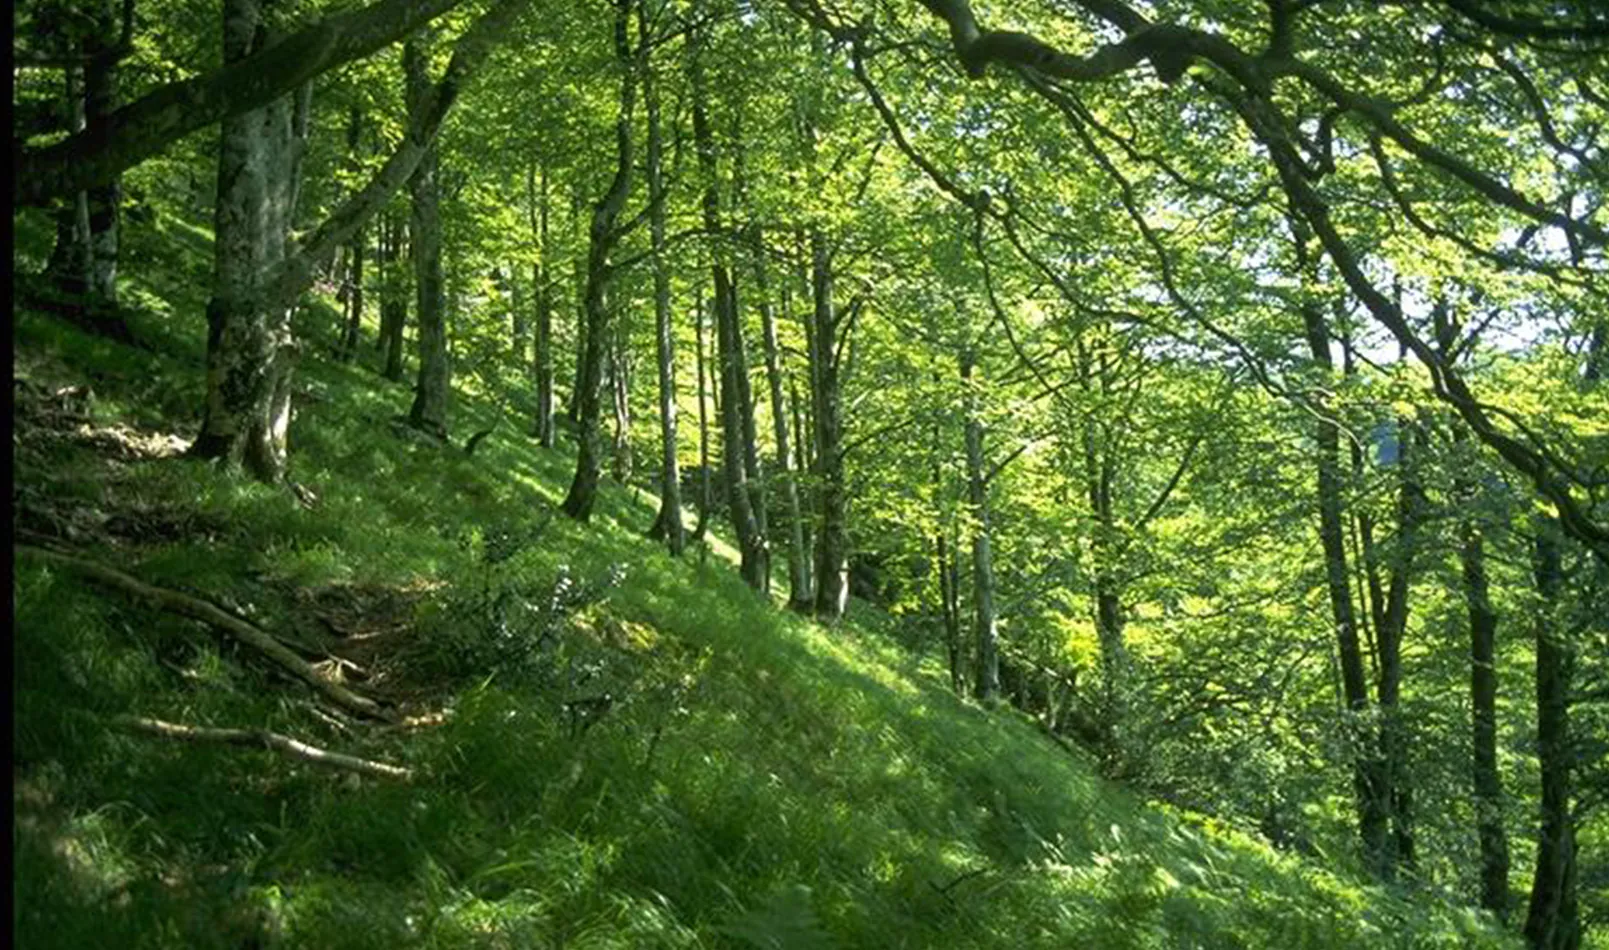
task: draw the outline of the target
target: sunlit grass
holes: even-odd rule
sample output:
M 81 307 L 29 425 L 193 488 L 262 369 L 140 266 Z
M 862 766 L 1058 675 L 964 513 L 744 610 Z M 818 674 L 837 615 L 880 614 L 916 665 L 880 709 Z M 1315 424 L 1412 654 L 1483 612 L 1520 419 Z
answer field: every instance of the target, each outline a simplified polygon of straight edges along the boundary
M 16 927 L 23 946 L 233 947 L 248 939 L 283 946 L 898 947 L 1507 947 L 1478 917 L 1420 896 L 1395 896 L 1273 851 L 1259 841 L 1138 803 L 1009 711 L 987 712 L 951 694 L 938 667 L 869 628 L 890 623 L 857 606 L 856 620 L 825 629 L 751 595 L 731 567 L 737 555 L 723 539 L 678 561 L 641 537 L 656 509 L 646 493 L 609 487 L 590 526 L 552 516 L 571 475 L 569 450 L 541 451 L 512 418 L 474 455 L 401 437 L 388 424 L 407 407 L 407 387 L 384 383 L 368 366 L 302 362 L 292 477 L 319 496 L 316 508 L 180 458 L 129 463 L 111 474 L 83 449 L 17 476 L 77 506 L 142 506 L 191 518 L 178 536 L 89 552 L 149 580 L 215 597 L 294 637 L 324 634 L 296 629 L 289 593 L 354 583 L 417 591 L 420 630 L 456 631 L 466 597 L 484 584 L 545 591 L 563 574 L 591 584 L 618 576 L 564 632 L 570 650 L 622 691 L 606 714 L 582 729 L 563 704 L 586 691 L 562 676 L 494 669 L 442 681 L 448 722 L 410 735 L 328 726 L 309 712 L 304 694 L 193 624 L 122 601 L 24 557 L 16 570 Z M 39 314 L 17 314 L 18 366 L 43 378 L 93 378 L 102 414 L 193 432 L 201 319 L 194 301 L 167 296 L 160 279 L 139 288 L 166 303 L 134 321 L 148 339 L 178 341 L 141 352 L 91 338 Z M 108 731 L 104 718 L 125 711 L 201 724 L 267 727 L 418 769 L 415 785 L 385 785 L 297 766 L 263 751 L 170 744 Z M 535 539 L 493 570 L 478 558 L 490 531 L 525 530 Z M 459 394 L 455 431 L 475 431 L 503 411 Z M 151 404 L 152 379 L 178 387 Z M 158 243 L 151 260 L 188 259 Z

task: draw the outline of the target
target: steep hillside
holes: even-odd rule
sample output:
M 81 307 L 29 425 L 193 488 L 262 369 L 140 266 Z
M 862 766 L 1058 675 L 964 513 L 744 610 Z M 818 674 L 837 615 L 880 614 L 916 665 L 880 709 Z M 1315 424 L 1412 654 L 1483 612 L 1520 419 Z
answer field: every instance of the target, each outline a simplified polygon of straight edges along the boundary
M 408 394 L 363 366 L 340 366 L 325 356 L 330 314 L 309 313 L 292 445 L 296 492 L 241 483 L 176 454 L 192 434 L 202 372 L 198 259 L 173 224 L 136 251 L 132 347 L 19 306 L 15 313 L 15 458 L 15 927 L 23 947 L 289 946 L 722 947 L 1507 947 L 1477 916 L 1424 895 L 1389 895 L 1197 818 L 1140 803 L 1010 711 L 988 712 L 955 697 L 890 620 L 873 615 L 827 630 L 752 597 L 719 548 L 675 561 L 640 536 L 654 512 L 648 500 L 614 488 L 589 526 L 553 516 L 570 471 L 568 451 L 540 451 L 510 414 L 474 452 L 421 440 L 392 425 Z M 154 585 L 202 598 L 285 639 L 324 673 L 385 702 L 407 720 L 381 724 L 342 712 L 217 630 L 125 593 L 41 549 L 90 560 Z M 266 749 L 151 736 L 129 727 L 130 715 L 194 726 L 273 730 L 325 749 L 413 770 L 410 782 L 320 766 Z M 508 413 L 460 391 L 458 439 Z

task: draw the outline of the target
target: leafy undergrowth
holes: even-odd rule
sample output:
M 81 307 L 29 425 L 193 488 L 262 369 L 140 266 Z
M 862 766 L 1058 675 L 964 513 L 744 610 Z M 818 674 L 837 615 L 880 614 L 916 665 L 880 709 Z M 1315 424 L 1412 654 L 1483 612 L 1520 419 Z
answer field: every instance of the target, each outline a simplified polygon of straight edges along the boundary
M 193 622 L 134 603 L 22 553 L 15 573 L 15 928 L 23 946 L 602 947 L 1508 947 L 1477 915 L 1427 897 L 1389 894 L 1201 820 L 1139 803 L 1010 712 L 987 712 L 949 694 L 936 670 L 864 624 L 824 629 L 752 597 L 720 553 L 675 561 L 639 536 L 654 514 L 646 499 L 612 488 L 588 527 L 552 515 L 570 470 L 567 453 L 541 451 L 509 420 L 473 455 L 402 435 L 391 424 L 407 390 L 319 355 L 302 360 L 292 475 L 318 501 L 232 479 L 173 453 L 193 431 L 201 372 L 199 336 L 174 333 L 175 318 L 152 308 L 132 315 L 142 350 L 90 336 L 49 316 L 17 312 L 17 527 L 155 583 L 209 597 L 311 651 L 344 656 L 324 668 L 428 723 L 412 730 L 357 723 L 316 706 L 309 692 Z M 409 785 L 314 768 L 265 751 L 166 741 L 108 727 L 119 713 L 204 725 L 273 729 L 328 748 L 413 767 Z M 463 434 L 488 425 L 499 411 L 462 395 L 455 409 Z M 195 324 L 199 309 L 154 289 L 133 298 L 164 300 Z

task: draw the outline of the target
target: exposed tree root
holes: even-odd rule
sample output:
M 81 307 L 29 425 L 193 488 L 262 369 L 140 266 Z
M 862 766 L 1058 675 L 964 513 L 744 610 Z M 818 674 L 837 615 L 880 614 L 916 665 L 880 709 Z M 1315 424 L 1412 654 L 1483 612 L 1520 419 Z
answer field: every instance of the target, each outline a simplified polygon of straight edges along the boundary
M 408 781 L 414 777 L 413 769 L 328 751 L 272 731 L 191 726 L 143 717 L 119 716 L 112 721 L 120 727 L 135 732 L 184 741 L 209 742 L 247 746 L 262 746 L 290 758 L 379 778 Z
M 30 545 L 16 544 L 15 551 L 70 569 L 90 579 L 125 592 L 160 608 L 207 623 L 257 650 L 343 708 L 368 717 L 390 721 L 394 715 L 378 703 L 322 676 L 314 668 L 278 639 L 252 624 L 228 613 L 211 603 L 180 592 L 147 584 L 125 573 L 93 561 Z

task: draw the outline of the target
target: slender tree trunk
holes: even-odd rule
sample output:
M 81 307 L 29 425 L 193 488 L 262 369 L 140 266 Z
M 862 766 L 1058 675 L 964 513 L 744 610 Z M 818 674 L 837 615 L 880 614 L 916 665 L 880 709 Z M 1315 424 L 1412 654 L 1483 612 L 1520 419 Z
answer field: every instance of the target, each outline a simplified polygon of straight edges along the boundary
M 349 288 L 347 300 L 348 313 L 339 355 L 340 362 L 350 362 L 357 352 L 360 344 L 364 297 L 363 287 L 366 229 L 360 229 L 349 246 L 348 255 L 348 276 Z
M 1086 496 L 1094 526 L 1092 544 L 1094 579 L 1094 610 L 1102 673 L 1101 724 L 1114 754 L 1123 754 L 1122 732 L 1128 718 L 1129 660 L 1125 637 L 1121 586 L 1116 574 L 1117 526 L 1112 504 L 1112 484 L 1116 473 L 1108 429 L 1091 415 L 1084 420 L 1082 440 L 1087 481 Z M 1080 342 L 1081 378 L 1086 391 L 1100 386 L 1100 392 L 1091 395 L 1107 396 L 1107 366 L 1102 362 L 1098 377 L 1086 348 Z
M 789 533 L 788 561 L 790 584 L 789 607 L 797 612 L 806 613 L 812 609 L 813 599 L 804 540 L 804 530 L 796 481 L 790 462 L 789 415 L 783 394 L 783 379 L 775 316 L 770 301 L 764 235 L 758 225 L 754 231 L 756 283 L 762 321 L 764 351 L 774 433 L 777 449 L 777 478 L 784 497 Z M 784 309 L 791 309 L 791 296 L 784 288 Z
M 87 220 L 88 250 L 87 289 L 91 300 L 100 305 L 116 305 L 116 277 L 119 258 L 120 228 L 121 178 L 117 176 L 105 184 L 90 187 L 83 193 Z M 101 35 L 85 42 L 83 49 L 88 58 L 84 70 L 84 115 L 86 128 L 101 128 L 119 105 L 118 82 L 118 54 L 111 49 L 109 38 L 117 33 L 117 15 L 114 3 L 102 0 L 96 8 L 97 27 Z
M 739 309 L 737 255 L 734 248 L 730 273 L 732 290 L 731 327 L 730 334 L 733 341 L 734 379 L 739 400 L 739 414 L 742 425 L 742 456 L 750 504 L 760 537 L 767 548 L 768 566 L 770 535 L 767 480 L 759 449 L 756 421 L 756 404 L 752 390 L 745 322 Z M 746 184 L 746 145 L 741 124 L 742 110 L 734 110 L 732 129 L 729 139 L 732 156 L 732 203 L 733 207 L 732 238 L 735 246 L 741 243 L 736 217 L 744 199 Z M 769 306 L 763 289 L 756 289 L 760 305 Z M 767 569 L 763 591 L 769 593 L 770 575 Z
M 1408 618 L 1408 599 L 1419 526 L 1425 505 L 1424 494 L 1415 473 L 1419 439 L 1411 422 L 1403 419 L 1399 425 L 1397 532 L 1383 607 L 1377 614 L 1378 685 L 1377 692 L 1381 723 L 1381 753 L 1388 793 L 1395 861 L 1401 868 L 1412 870 L 1416 861 L 1412 819 L 1412 786 L 1408 757 L 1409 739 L 1407 725 L 1400 709 L 1402 670 L 1401 651 Z
M 815 591 L 813 534 L 810 513 L 815 510 L 807 490 L 800 490 L 799 481 L 796 476 L 793 481 L 796 489 L 799 493 L 799 520 L 802 548 L 801 568 L 804 579 L 804 589 L 810 593 L 810 601 L 799 609 L 813 611 Z M 812 457 L 809 451 L 809 426 L 806 422 L 806 405 L 809 401 L 800 398 L 796 381 L 790 377 L 790 404 L 792 408 L 793 443 L 796 455 L 792 468 L 794 473 L 805 473 L 812 471 Z
M 1503 790 L 1497 761 L 1497 737 L 1495 640 L 1499 619 L 1490 601 L 1482 529 L 1471 519 L 1463 525 L 1460 552 L 1464 595 L 1470 619 L 1471 698 L 1472 710 L 1472 781 L 1475 797 L 1476 824 L 1481 858 L 1481 906 L 1493 911 L 1500 919 L 1507 919 L 1509 907 L 1509 851 L 1504 822 Z M 1469 500 L 1471 493 L 1466 489 L 1458 494 Z
M 611 476 L 620 486 L 629 484 L 633 467 L 633 456 L 630 435 L 630 356 L 626 315 L 611 315 L 612 328 L 608 359 L 608 374 L 613 400 L 614 424 L 611 458 Z
M 381 271 L 381 329 L 377 344 L 383 351 L 383 378 L 394 382 L 402 380 L 404 375 L 404 333 L 408 309 L 406 291 L 410 276 L 402 265 L 404 228 L 394 215 L 388 213 L 382 220 L 385 228 L 384 249 Z
M 590 228 L 585 293 L 585 336 L 584 357 L 577 382 L 579 394 L 579 448 L 576 472 L 563 506 L 565 513 L 578 520 L 587 521 L 594 505 L 603 463 L 602 428 L 602 401 L 606 351 L 611 343 L 611 328 L 605 296 L 612 269 L 608 258 L 618 237 L 615 224 L 629 192 L 632 167 L 631 125 L 636 91 L 636 73 L 629 36 L 631 0 L 616 0 L 614 43 L 616 65 L 620 72 L 619 100 L 616 127 L 616 168 L 612 181 L 594 207 Z
M 415 395 L 409 414 L 410 424 L 445 441 L 448 436 L 448 403 L 450 388 L 450 366 L 447 342 L 446 307 L 442 257 L 440 207 L 439 153 L 435 144 L 429 147 L 410 180 L 412 253 L 416 283 L 419 366 Z M 430 83 L 427 57 L 420 39 L 414 39 L 405 44 L 404 59 L 411 112 L 424 108 Z
M 207 395 L 202 431 L 190 452 L 242 467 L 259 480 L 273 482 L 283 478 L 290 410 L 290 376 L 294 347 L 288 306 L 261 306 L 262 282 L 285 257 L 301 162 L 293 96 L 286 96 L 262 108 L 227 119 L 221 132 L 216 210 L 213 292 L 208 307 Z M 245 57 L 268 40 L 258 0 L 225 0 L 223 22 L 224 59 L 229 63 Z
M 827 239 L 820 229 L 813 229 L 810 235 L 812 286 L 814 305 L 810 347 L 813 407 L 815 419 L 816 488 L 819 507 L 816 583 L 816 615 L 831 621 L 842 617 L 847 606 L 848 586 L 847 492 L 844 477 L 837 331 L 842 318 L 836 311 L 833 295 L 834 279 Z
M 769 564 L 765 538 L 760 529 L 745 462 L 746 422 L 744 418 L 742 341 L 737 306 L 737 295 L 729 262 L 730 249 L 721 243 L 712 249 L 711 264 L 720 388 L 720 405 L 723 439 L 723 466 L 727 504 L 741 553 L 740 574 L 754 591 L 765 592 L 769 585 Z M 694 139 L 700 167 L 705 182 L 702 202 L 704 229 L 715 235 L 724 233 L 721 219 L 715 146 L 708 113 L 707 95 L 697 41 L 690 47 L 689 76 L 692 89 Z
M 1317 497 L 1320 520 L 1320 538 L 1325 558 L 1326 578 L 1337 639 L 1358 806 L 1360 836 L 1366 865 L 1382 878 L 1390 873 L 1389 816 L 1388 790 L 1378 752 L 1377 734 L 1370 721 L 1371 711 L 1363 657 L 1349 584 L 1339 456 L 1339 424 L 1326 416 L 1317 423 Z M 1321 310 L 1313 304 L 1304 304 L 1301 310 L 1312 358 L 1327 380 L 1335 370 L 1329 348 L 1330 338 Z
M 941 623 L 952 690 L 962 696 L 966 691 L 966 677 L 963 664 L 963 647 L 959 598 L 958 557 L 949 537 L 954 519 L 947 516 L 946 492 L 942 466 L 944 436 L 942 422 L 936 418 L 932 433 L 933 445 L 932 488 L 935 506 L 936 529 L 934 535 L 940 603 Z M 938 381 L 938 374 L 935 370 L 935 385 Z
M 650 237 L 652 253 L 661 452 L 660 465 L 660 509 L 650 533 L 651 537 L 662 538 L 673 556 L 680 556 L 684 549 L 685 541 L 677 450 L 677 411 L 670 279 L 666 253 L 666 192 L 663 173 L 663 145 L 659 93 L 654 70 L 650 62 L 643 71 L 643 93 L 647 122 L 646 169 L 650 210 Z M 650 42 L 649 15 L 639 8 L 639 35 L 645 50 Z
M 1573 660 L 1572 649 L 1560 630 L 1559 603 L 1564 578 L 1557 522 L 1549 517 L 1539 517 L 1534 545 L 1533 572 L 1540 601 L 1536 616 L 1536 699 L 1539 763 L 1541 775 L 1541 811 L 1536 865 L 1524 932 L 1532 950 L 1577 950 L 1581 941 L 1576 892 L 1576 865 L 1572 778 L 1574 754 L 1570 737 L 1569 706 Z
M 977 398 L 972 387 L 974 356 L 971 346 L 962 349 L 960 360 L 961 377 L 966 388 L 965 448 L 968 479 L 968 499 L 973 519 L 973 558 L 975 625 L 977 648 L 974 694 L 986 704 L 995 702 L 999 698 L 1000 680 L 997 622 L 995 610 L 995 580 L 992 561 L 992 543 L 987 483 L 984 469 L 983 424 Z
M 548 173 L 546 167 L 541 169 L 539 193 L 536 186 L 534 165 L 528 173 L 528 190 L 534 193 L 531 197 L 532 228 L 539 245 L 533 276 L 536 306 L 533 354 L 536 404 L 533 432 L 542 448 L 552 448 L 555 443 L 554 408 L 554 373 L 552 319 L 552 303 Z
M 702 541 L 706 532 L 711 506 L 711 460 L 707 405 L 706 352 L 704 328 L 706 304 L 701 295 L 696 303 L 694 316 L 700 463 L 699 488 L 697 508 L 697 521 L 692 537 L 695 542 Z
M 81 191 L 73 194 L 58 204 L 56 212 L 56 241 L 46 268 L 46 274 L 59 292 L 70 297 L 82 297 L 88 294 L 91 281 L 90 207 L 87 193 Z M 64 94 L 70 131 L 75 134 L 83 130 L 87 124 L 82 69 L 73 65 L 64 70 Z
M 575 294 L 576 326 L 574 345 L 574 368 L 569 402 L 567 406 L 566 414 L 572 426 L 578 425 L 581 417 L 581 402 L 582 384 L 587 356 L 588 320 L 587 300 L 588 286 L 588 253 L 577 253 L 572 262 L 572 280 Z M 583 219 L 584 200 L 578 184 L 572 189 L 571 204 L 571 219 L 572 233 L 578 233 Z

